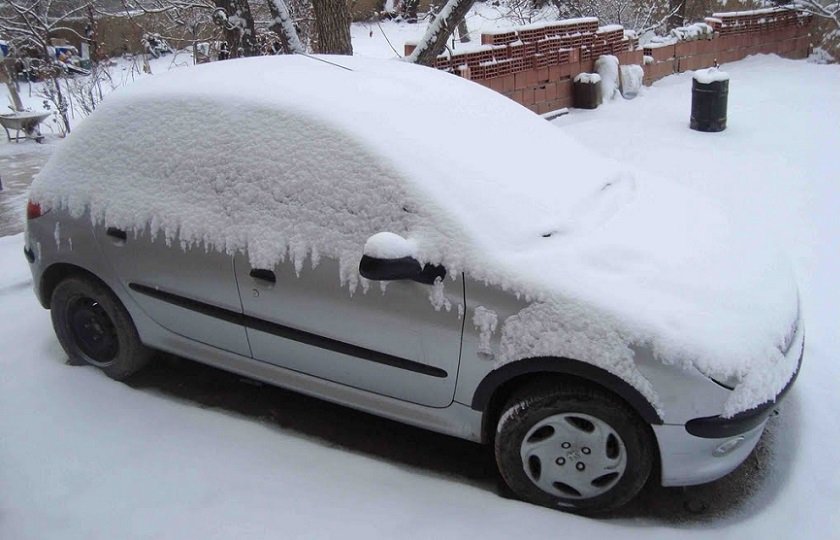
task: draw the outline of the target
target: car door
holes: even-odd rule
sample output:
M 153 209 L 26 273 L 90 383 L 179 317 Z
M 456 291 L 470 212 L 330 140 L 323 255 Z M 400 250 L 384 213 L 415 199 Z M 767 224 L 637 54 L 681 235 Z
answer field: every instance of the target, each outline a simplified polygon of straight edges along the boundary
M 234 274 L 233 257 L 201 246 L 182 247 L 178 241 L 167 242 L 161 233 L 153 238 L 147 230 L 137 234 L 117 229 L 97 226 L 95 230 L 97 241 L 123 287 L 152 319 L 165 328 L 189 339 L 245 356 L 251 356 L 246 333 L 241 321 L 241 304 Z
M 388 282 L 384 288 L 372 281 L 367 291 L 357 290 L 353 293 L 340 283 L 338 261 L 324 258 L 314 269 L 306 267 L 297 274 L 293 263 L 287 260 L 271 268 L 253 268 L 244 253 L 235 257 L 236 276 L 241 290 L 247 331 L 254 358 L 300 372 L 356 388 L 427 406 L 444 407 L 452 402 L 458 370 L 463 320 L 459 313 L 464 301 L 463 278 L 445 278 L 442 295 L 433 296 L 435 286 L 408 280 Z

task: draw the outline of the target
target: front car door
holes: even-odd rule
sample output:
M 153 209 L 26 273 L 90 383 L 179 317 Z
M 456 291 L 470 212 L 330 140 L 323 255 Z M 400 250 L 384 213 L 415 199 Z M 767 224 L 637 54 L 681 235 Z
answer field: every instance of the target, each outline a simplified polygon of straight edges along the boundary
M 241 291 L 247 331 L 254 358 L 293 370 L 353 387 L 427 406 L 444 407 L 452 402 L 458 370 L 463 319 L 458 308 L 464 304 L 463 278 L 459 275 L 454 280 L 447 277 L 441 285 L 427 285 L 407 280 L 389 282 L 383 287 L 372 281 L 367 291 L 357 290 L 353 293 L 339 281 L 339 263 L 331 259 L 322 260 L 314 269 L 305 268 L 297 274 L 294 264 L 287 260 L 271 268 L 254 268 L 243 253 L 235 258 L 236 275 Z

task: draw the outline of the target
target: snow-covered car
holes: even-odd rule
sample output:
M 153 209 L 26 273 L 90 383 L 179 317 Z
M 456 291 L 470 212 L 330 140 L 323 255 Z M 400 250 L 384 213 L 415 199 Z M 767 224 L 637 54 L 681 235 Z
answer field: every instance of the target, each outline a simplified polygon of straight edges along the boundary
M 691 485 L 715 480 L 737 467 L 752 451 L 775 404 L 794 382 L 805 346 L 796 286 L 786 261 L 759 232 L 727 216 L 714 202 L 664 179 L 645 176 L 588 151 L 551 124 L 504 97 L 459 77 L 397 61 L 295 56 L 240 60 L 171 71 L 116 92 L 60 146 L 31 187 L 25 242 L 37 296 L 51 314 L 56 334 L 72 363 L 95 365 L 117 380 L 142 368 L 157 349 L 434 431 L 494 445 L 500 473 L 515 494 L 534 503 L 588 514 L 616 507 L 636 496 L 655 468 L 663 486 Z

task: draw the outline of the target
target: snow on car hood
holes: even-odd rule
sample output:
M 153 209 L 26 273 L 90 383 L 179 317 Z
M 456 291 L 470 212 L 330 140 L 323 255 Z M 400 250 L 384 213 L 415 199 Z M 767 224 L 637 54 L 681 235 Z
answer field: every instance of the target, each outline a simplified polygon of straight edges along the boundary
M 356 284 L 358 260 L 369 235 L 386 230 L 410 238 L 422 260 L 446 264 L 453 276 L 459 271 L 532 300 L 533 309 L 501 323 L 501 357 L 508 362 L 532 353 L 576 355 L 624 377 L 656 402 L 648 383 L 632 366 L 629 345 L 647 345 L 663 360 L 694 366 L 710 376 L 744 378 L 739 407 L 752 406 L 773 397 L 793 374 L 779 350 L 797 314 L 797 293 L 788 265 L 745 216 L 726 216 L 714 202 L 665 180 L 644 176 L 594 153 L 513 101 L 458 77 L 397 61 L 385 62 L 355 58 L 294 56 L 237 60 L 178 70 L 142 81 L 116 93 L 61 146 L 33 184 L 32 197 L 46 205 L 65 205 L 78 215 L 88 210 L 96 221 L 137 229 L 147 227 L 184 242 L 201 242 L 223 251 L 247 250 L 253 263 L 274 264 L 290 256 L 300 272 L 307 257 L 331 256 L 340 259 L 343 280 Z M 567 330 L 578 339 L 557 337 Z

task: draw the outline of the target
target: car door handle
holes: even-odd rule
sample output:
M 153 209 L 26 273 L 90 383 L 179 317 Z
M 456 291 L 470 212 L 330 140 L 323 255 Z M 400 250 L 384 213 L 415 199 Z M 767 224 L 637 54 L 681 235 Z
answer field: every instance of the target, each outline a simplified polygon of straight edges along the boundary
M 251 269 L 249 276 L 255 279 L 272 283 L 276 283 L 276 276 L 274 272 L 270 270 L 262 269 Z
M 112 227 L 108 227 L 106 231 L 106 235 L 111 238 L 114 244 L 119 245 L 124 245 L 127 239 L 127 233 L 120 229 Z

